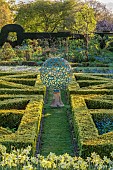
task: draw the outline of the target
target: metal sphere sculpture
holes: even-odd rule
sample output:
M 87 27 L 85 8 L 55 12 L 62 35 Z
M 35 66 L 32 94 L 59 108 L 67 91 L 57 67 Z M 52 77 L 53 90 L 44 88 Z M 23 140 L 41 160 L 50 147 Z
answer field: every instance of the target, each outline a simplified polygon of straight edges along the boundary
M 71 67 L 68 62 L 68 61 L 64 59 L 59 57 L 54 57 L 56 58 L 50 58 L 45 61 L 42 66 L 40 70 L 40 76 L 43 84 L 50 88 L 55 89 L 64 89 L 69 83 L 71 79 L 72 75 Z
M 60 89 L 64 89 L 69 83 L 71 81 L 72 75 L 72 70 L 70 65 L 67 60 L 64 59 L 59 57 L 53 57 L 55 58 L 50 58 L 45 61 L 42 66 L 40 70 L 40 77 L 42 81 L 43 84 L 47 86 L 46 87 L 53 89 L 54 92 L 53 99 L 51 106 L 54 107 L 56 107 L 60 106 L 60 107 L 64 106 L 63 102 L 61 100 Z

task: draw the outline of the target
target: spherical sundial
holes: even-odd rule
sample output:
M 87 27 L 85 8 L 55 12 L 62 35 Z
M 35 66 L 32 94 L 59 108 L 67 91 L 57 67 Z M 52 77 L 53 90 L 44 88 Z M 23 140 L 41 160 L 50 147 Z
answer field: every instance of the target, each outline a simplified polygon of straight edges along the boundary
M 42 81 L 43 84 L 47 87 L 51 89 L 53 89 L 53 99 L 51 105 L 51 107 L 63 107 L 64 105 L 61 99 L 61 97 L 60 90 L 65 88 L 70 82 L 72 77 L 72 71 L 71 67 L 68 62 L 68 61 L 62 58 L 58 57 L 53 57 L 55 58 L 50 58 L 45 61 L 42 66 L 40 70 L 40 77 Z
M 40 70 L 40 76 L 43 84 L 50 88 L 55 89 L 63 89 L 68 85 L 71 80 L 72 75 L 72 71 L 71 67 L 68 62 L 68 61 L 64 59 L 59 57 L 54 57 L 56 58 L 50 58 L 45 61 L 42 66 Z

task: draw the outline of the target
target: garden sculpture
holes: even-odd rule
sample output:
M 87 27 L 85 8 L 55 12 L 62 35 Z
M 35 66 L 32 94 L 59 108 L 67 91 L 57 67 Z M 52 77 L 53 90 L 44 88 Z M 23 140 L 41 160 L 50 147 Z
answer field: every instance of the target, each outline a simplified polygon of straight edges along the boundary
M 52 89 L 53 93 L 53 99 L 51 105 L 51 107 L 63 107 L 64 105 L 61 99 L 61 95 L 60 91 L 61 89 L 65 89 L 67 85 L 68 85 L 71 80 L 72 76 L 72 70 L 70 65 L 67 60 L 64 59 L 59 57 L 53 57 L 55 58 L 50 58 L 45 61 L 42 66 L 40 70 L 40 77 L 43 84 L 47 86 L 45 87 Z

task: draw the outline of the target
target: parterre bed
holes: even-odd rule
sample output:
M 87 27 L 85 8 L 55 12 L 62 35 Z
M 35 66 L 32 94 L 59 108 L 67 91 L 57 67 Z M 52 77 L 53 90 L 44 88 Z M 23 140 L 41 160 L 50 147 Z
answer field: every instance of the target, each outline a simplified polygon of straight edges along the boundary
M 32 152 L 34 155 L 36 148 L 36 141 L 38 136 L 42 114 L 42 113 L 46 91 L 45 85 L 44 87 L 41 82 L 39 73 L 34 72 L 5 72 L 1 71 L 0 74 L 0 118 L 4 123 L 0 125 L 0 141 L 3 145 L 7 146 L 8 151 L 10 151 L 12 145 L 18 148 L 25 147 L 31 144 L 32 148 Z M 103 117 L 103 115 L 107 115 L 107 117 L 111 117 L 113 114 L 113 82 L 112 75 L 103 74 L 81 73 L 74 73 L 72 81 L 68 87 L 68 94 L 72 110 L 73 120 L 73 124 L 76 137 L 78 141 L 79 151 L 80 156 L 85 157 L 89 156 L 93 152 L 97 152 L 101 156 L 108 155 L 113 149 L 113 131 L 99 135 L 98 130 L 95 124 L 94 119 Z
M 99 134 L 98 130 L 94 121 L 94 117 L 98 122 L 98 116 L 100 119 L 104 117 L 102 116 L 106 116 L 110 119 L 113 115 L 113 81 L 112 76 L 107 76 L 103 74 L 79 73 L 75 73 L 73 76 L 73 80 L 69 86 L 68 87 L 68 93 L 72 110 L 73 124 L 76 137 L 78 141 L 79 151 L 80 156 L 85 157 L 89 156 L 92 152 L 96 152 L 97 153 L 101 156 L 103 157 L 104 155 L 111 156 L 109 155 L 113 148 L 113 131 L 110 131 L 101 135 Z
M 1 143 L 7 147 L 7 151 L 10 151 L 12 146 L 16 147 L 17 148 L 25 147 L 29 145 L 33 146 L 32 147 L 32 154 L 34 154 L 36 149 L 36 143 L 40 127 L 40 124 L 41 120 L 44 101 L 46 90 L 45 86 L 43 86 L 40 80 L 40 75 L 36 73 L 20 72 L 22 73 L 13 72 L 7 73 L 9 72 L 2 72 L 1 70 L 0 75 L 0 119 L 2 123 L 0 123 L 0 143 Z

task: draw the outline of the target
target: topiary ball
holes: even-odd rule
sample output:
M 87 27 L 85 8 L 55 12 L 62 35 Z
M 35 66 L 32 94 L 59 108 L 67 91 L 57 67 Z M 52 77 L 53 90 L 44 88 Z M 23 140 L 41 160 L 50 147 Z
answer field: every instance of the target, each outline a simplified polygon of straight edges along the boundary
M 63 89 L 70 83 L 72 76 L 72 70 L 70 65 L 67 60 L 64 59 L 59 57 L 54 57 L 56 58 L 50 58 L 45 61 L 42 66 L 40 70 L 40 77 L 42 81 L 43 84 L 50 88 L 55 89 Z

